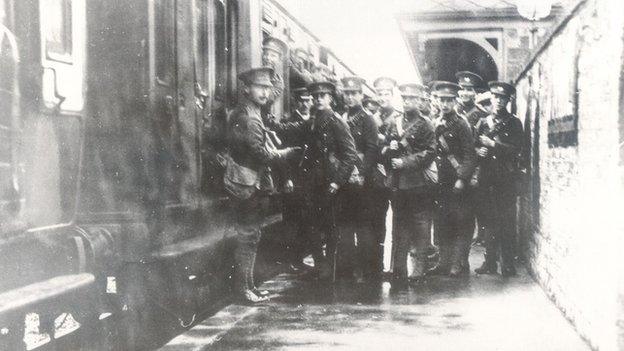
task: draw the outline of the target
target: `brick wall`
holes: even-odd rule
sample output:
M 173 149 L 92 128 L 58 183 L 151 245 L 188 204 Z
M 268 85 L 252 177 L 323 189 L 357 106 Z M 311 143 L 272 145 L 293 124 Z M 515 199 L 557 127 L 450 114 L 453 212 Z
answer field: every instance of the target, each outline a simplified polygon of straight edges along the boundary
M 624 194 L 622 190 L 619 125 L 624 116 L 620 116 L 620 79 L 622 68 L 624 9 L 621 1 L 587 0 L 581 4 L 563 24 L 517 81 L 517 113 L 529 133 L 526 142 L 529 158 L 528 186 L 520 201 L 520 232 L 532 273 L 553 301 L 594 349 L 613 351 L 624 344 L 617 337 L 623 333 L 622 323 L 624 300 L 624 262 L 622 258 Z

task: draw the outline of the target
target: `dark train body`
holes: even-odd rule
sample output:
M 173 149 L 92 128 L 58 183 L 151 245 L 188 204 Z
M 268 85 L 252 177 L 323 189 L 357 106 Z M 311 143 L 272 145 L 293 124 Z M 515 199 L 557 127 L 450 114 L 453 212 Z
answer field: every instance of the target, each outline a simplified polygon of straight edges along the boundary
M 0 349 L 23 349 L 25 314 L 37 313 L 40 333 L 53 334 L 61 314 L 70 313 L 82 327 L 44 345 L 40 349 L 151 349 L 226 302 L 230 287 L 232 234 L 227 214 L 228 200 L 216 185 L 219 175 L 210 162 L 211 148 L 219 147 L 218 112 L 234 105 L 237 88 L 236 73 L 259 63 L 261 42 L 261 6 L 259 1 L 202 0 L 2 0 L 3 7 L 0 126 L 1 137 L 0 250 Z

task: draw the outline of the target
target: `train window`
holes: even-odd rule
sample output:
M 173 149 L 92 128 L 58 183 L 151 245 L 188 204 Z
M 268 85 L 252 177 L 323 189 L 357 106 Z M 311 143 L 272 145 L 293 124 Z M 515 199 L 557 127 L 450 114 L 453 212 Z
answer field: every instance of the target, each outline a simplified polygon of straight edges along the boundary
M 43 102 L 47 108 L 53 111 L 81 111 L 84 104 L 84 75 L 86 31 L 85 0 L 40 0 L 40 13 L 41 63 L 43 68 L 42 85 Z
M 196 18 L 194 31 L 195 41 L 195 56 L 194 54 L 196 80 L 202 89 L 207 88 L 207 76 L 203 70 L 208 67 L 211 61 L 208 55 L 209 51 L 209 43 L 208 39 L 209 35 L 208 30 L 208 9 L 206 0 L 195 0 L 195 10 Z
M 51 59 L 62 61 L 71 61 L 72 49 L 72 4 L 70 0 L 45 0 L 41 2 L 42 9 L 46 16 L 46 29 L 44 32 L 44 37 L 47 57 Z
M 155 47 L 156 51 L 155 60 L 156 77 L 159 84 L 168 86 L 173 83 L 175 64 L 175 0 L 157 0 L 154 2 L 155 8 Z

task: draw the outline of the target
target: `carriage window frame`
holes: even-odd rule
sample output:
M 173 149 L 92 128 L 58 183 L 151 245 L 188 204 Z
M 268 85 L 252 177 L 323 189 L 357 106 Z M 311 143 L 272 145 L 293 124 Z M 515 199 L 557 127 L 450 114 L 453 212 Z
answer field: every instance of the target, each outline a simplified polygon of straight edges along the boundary
M 42 17 L 42 33 L 45 33 L 44 37 L 45 55 L 47 60 L 65 63 L 72 64 L 74 60 L 73 53 L 73 33 L 72 0 L 41 0 L 40 6 L 47 4 L 51 7 L 44 12 L 53 10 L 55 6 L 62 6 L 58 10 L 62 16 L 46 16 L 44 20 Z M 48 35 L 53 32 L 51 20 L 56 19 L 61 21 L 58 29 L 59 37 L 57 42 L 51 41 Z
M 154 73 L 155 80 L 158 85 L 167 87 L 171 87 L 175 84 L 176 70 L 176 20 L 175 16 L 176 6 L 176 0 L 154 0 L 154 44 L 155 42 Z M 165 23 L 170 25 L 169 27 Z

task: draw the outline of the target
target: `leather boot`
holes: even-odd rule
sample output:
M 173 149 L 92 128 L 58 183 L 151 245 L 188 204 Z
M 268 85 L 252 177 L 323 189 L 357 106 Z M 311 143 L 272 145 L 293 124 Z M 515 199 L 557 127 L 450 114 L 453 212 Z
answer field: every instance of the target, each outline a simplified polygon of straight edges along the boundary
M 438 264 L 431 269 L 426 272 L 426 275 L 448 275 L 450 268 L 450 259 L 451 253 L 449 244 L 439 244 L 439 260 Z

